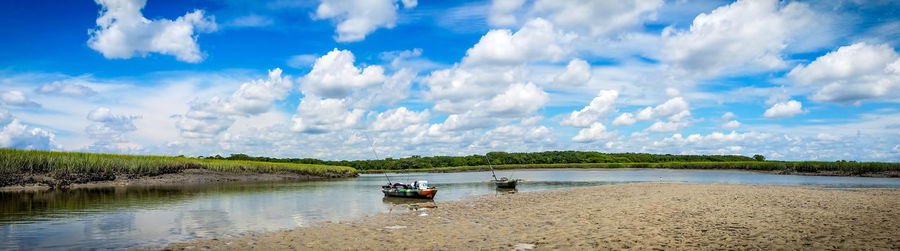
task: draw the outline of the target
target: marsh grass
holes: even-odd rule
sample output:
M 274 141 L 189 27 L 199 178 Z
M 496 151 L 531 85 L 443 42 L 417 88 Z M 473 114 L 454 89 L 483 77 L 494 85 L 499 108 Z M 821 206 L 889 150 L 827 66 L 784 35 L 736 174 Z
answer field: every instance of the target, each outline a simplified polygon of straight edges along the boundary
M 41 151 L 9 149 L 0 149 L 0 186 L 5 186 L 29 183 L 42 183 L 54 186 L 63 186 L 72 183 L 83 183 L 93 181 L 113 180 L 120 175 L 130 178 L 176 173 L 188 169 L 205 169 L 213 171 L 222 172 L 273 173 L 283 172 L 326 177 L 345 177 L 355 175 L 356 171 L 351 167 L 287 163 L 198 159 L 179 157 L 129 155 Z
M 651 168 L 678 169 L 727 169 L 761 171 L 774 171 L 787 174 L 798 173 L 862 176 L 872 175 L 896 177 L 900 176 L 900 163 L 872 162 L 829 162 L 807 161 L 736 161 L 734 162 L 672 162 L 650 163 L 580 163 L 558 164 L 529 164 L 493 165 L 493 169 L 530 169 L 553 168 Z M 489 170 L 487 165 L 473 166 L 444 167 L 400 170 L 389 170 L 393 172 L 448 172 Z M 361 170 L 358 172 L 379 173 L 379 170 Z

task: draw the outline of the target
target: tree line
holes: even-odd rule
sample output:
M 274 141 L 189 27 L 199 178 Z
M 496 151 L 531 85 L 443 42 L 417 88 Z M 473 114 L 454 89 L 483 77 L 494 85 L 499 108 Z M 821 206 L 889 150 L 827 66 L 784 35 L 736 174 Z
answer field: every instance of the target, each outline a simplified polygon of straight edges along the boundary
M 350 160 L 329 161 L 310 158 L 286 158 L 256 157 L 243 154 L 232 154 L 228 157 L 216 156 L 205 157 L 201 156 L 198 158 L 215 159 L 240 160 L 274 162 L 328 165 L 349 166 L 361 170 L 393 170 L 422 169 L 444 167 L 475 166 L 489 165 L 488 160 L 492 165 L 553 164 L 593 163 L 651 163 L 674 162 L 724 162 L 747 161 L 762 161 L 766 159 L 761 155 L 751 157 L 736 155 L 685 155 L 634 153 L 608 153 L 577 151 L 548 151 L 546 152 L 518 153 L 490 152 L 485 155 L 451 156 L 438 156 L 428 157 L 414 156 L 396 159 L 390 158 L 375 160 Z

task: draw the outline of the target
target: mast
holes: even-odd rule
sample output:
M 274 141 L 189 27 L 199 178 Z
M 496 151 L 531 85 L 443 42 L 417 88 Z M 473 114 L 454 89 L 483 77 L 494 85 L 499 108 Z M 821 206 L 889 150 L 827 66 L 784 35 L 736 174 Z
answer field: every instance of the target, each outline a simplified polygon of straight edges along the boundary
M 492 176 L 495 181 L 499 181 L 498 180 L 492 167 L 491 162 L 489 158 L 487 152 L 485 155 L 485 159 L 486 158 L 490 169 L 492 173 Z
M 376 158 L 376 161 L 380 159 L 375 148 L 374 142 L 366 133 L 366 138 L 369 140 L 371 145 L 370 145 L 373 152 Z M 393 184 L 389 178 L 389 176 L 387 175 L 383 165 L 382 164 L 381 169 L 383 174 L 389 183 L 389 184 Z

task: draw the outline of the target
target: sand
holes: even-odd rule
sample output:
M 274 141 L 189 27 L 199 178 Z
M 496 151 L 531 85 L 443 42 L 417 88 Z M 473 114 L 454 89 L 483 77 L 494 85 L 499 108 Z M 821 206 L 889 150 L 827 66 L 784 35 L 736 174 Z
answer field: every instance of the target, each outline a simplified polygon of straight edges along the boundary
M 669 183 L 636 183 L 551 191 L 475 196 L 462 201 L 436 202 L 437 208 L 398 213 L 378 214 L 350 222 L 324 223 L 314 226 L 247 236 L 235 239 L 214 239 L 171 244 L 167 249 L 281 250 L 285 249 L 320 250 L 501 250 L 548 249 L 585 250 L 634 248 L 639 249 L 867 249 L 900 250 L 900 189 L 840 189 L 811 187 L 756 185 Z

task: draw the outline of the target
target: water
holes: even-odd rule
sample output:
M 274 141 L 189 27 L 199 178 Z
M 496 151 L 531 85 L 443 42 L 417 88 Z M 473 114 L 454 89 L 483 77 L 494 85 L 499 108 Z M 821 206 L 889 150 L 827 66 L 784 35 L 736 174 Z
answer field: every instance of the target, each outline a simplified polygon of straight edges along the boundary
M 21 249 L 71 249 L 149 247 L 160 246 L 170 242 L 185 241 L 197 238 L 217 238 L 239 236 L 243 234 L 314 225 L 319 222 L 357 219 L 365 215 L 397 210 L 410 201 L 382 197 L 379 186 L 388 183 L 382 174 L 372 174 L 349 179 L 307 182 L 290 182 L 111 188 L 81 189 L 61 191 L 0 193 L 0 250 Z M 500 171 L 498 175 L 531 180 L 520 184 L 517 191 L 522 192 L 636 182 L 669 181 L 707 183 L 806 185 L 844 188 L 855 187 L 881 187 L 900 188 L 900 178 L 874 178 L 777 175 L 738 171 L 643 169 L 584 170 L 580 169 L 561 170 L 534 170 Z M 425 173 L 389 175 L 393 182 L 410 182 L 416 180 L 428 180 L 431 185 L 440 188 L 435 200 L 438 207 L 441 201 L 458 200 L 471 195 L 488 194 L 501 195 L 508 191 L 498 191 L 489 183 L 480 182 L 490 178 L 490 172 L 471 172 L 467 173 Z

